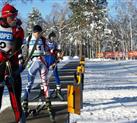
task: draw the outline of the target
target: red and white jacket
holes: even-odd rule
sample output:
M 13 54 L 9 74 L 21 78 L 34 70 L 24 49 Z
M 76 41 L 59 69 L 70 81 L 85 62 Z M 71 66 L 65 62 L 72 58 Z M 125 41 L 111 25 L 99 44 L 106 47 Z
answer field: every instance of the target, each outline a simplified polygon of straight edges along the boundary
M 21 21 L 19 20 L 17 21 L 17 25 L 14 27 L 9 27 L 5 25 L 3 20 L 0 20 L 0 51 L 1 49 L 0 54 L 0 62 L 2 62 L 6 60 L 13 54 L 14 54 L 13 57 L 10 58 L 11 64 L 12 65 L 18 65 L 19 63 L 19 59 L 18 57 L 21 53 L 22 55 L 21 49 L 22 43 L 23 45 L 24 36 L 24 32 L 21 26 Z

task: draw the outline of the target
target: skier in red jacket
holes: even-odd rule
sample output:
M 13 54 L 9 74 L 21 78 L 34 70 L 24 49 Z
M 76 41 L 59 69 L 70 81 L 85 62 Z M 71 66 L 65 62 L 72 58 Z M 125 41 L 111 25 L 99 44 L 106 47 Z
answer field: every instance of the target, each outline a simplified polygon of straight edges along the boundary
M 21 64 L 23 63 L 23 59 L 22 55 L 21 46 L 23 42 L 24 36 L 24 32 L 21 26 L 21 21 L 18 19 L 17 18 L 18 11 L 13 6 L 9 4 L 5 4 L 1 11 L 0 24 L 0 108 L 2 104 L 2 98 L 4 87 L 4 85 L 6 85 L 8 89 L 10 97 L 11 104 L 14 111 L 16 123 L 25 123 L 25 116 L 22 109 L 21 104 L 21 90 L 22 86 L 20 73 L 15 71 L 19 71 L 19 64 Z

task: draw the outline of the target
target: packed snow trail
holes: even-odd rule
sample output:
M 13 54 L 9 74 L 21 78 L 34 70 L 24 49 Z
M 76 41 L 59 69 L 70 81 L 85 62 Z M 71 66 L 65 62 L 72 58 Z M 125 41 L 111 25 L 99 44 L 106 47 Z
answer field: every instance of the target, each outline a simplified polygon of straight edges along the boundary
M 76 122 L 77 123 L 130 123 L 137 123 L 137 61 L 116 61 L 112 60 L 108 61 L 102 60 L 98 61 L 94 60 L 87 60 L 86 63 L 84 85 L 83 104 L 83 108 L 81 111 L 81 116 L 73 114 L 70 115 L 70 122 L 72 123 Z
M 51 101 L 53 108 L 53 109 L 55 113 L 55 119 L 57 123 L 62 123 L 66 122 L 68 118 L 67 107 L 67 102 L 66 98 L 67 94 L 67 85 L 74 82 L 74 74 L 79 63 L 79 59 L 75 60 L 68 61 L 64 63 L 61 62 L 60 66 L 59 64 L 59 73 L 61 81 L 62 87 L 62 93 L 65 100 L 66 101 L 61 101 L 57 98 L 51 97 Z M 36 123 L 40 122 L 43 123 L 47 122 L 47 123 L 51 122 L 51 119 L 49 117 L 48 111 L 46 109 L 44 105 L 41 105 L 43 108 L 33 116 L 31 115 L 27 117 L 27 122 L 30 123 Z M 0 123 L 5 123 L 12 122 L 14 121 L 14 117 L 13 112 L 10 106 L 9 108 L 7 108 L 0 113 Z M 35 94 L 34 92 L 31 96 L 30 94 L 30 99 L 34 98 L 34 96 L 38 96 L 40 93 L 38 85 L 40 84 L 40 82 L 38 76 L 36 76 L 37 84 L 36 83 L 36 88 L 34 90 Z M 29 105 L 30 109 L 36 109 L 36 105 L 37 106 L 42 103 L 38 101 L 40 100 L 39 99 L 37 100 L 29 101 Z M 51 89 L 55 84 L 53 74 L 49 79 L 49 85 Z M 6 97 L 4 96 L 6 102 L 7 100 L 7 104 L 5 103 L 8 107 L 9 105 L 9 103 Z M 22 76 L 23 77 L 25 78 L 25 76 L 23 73 Z M 39 109 L 38 106 L 37 108 Z M 39 84 L 38 82 L 39 80 Z M 31 92 L 33 92 L 32 90 Z M 6 96 L 8 96 L 7 94 Z M 49 116 L 51 117 L 51 115 Z

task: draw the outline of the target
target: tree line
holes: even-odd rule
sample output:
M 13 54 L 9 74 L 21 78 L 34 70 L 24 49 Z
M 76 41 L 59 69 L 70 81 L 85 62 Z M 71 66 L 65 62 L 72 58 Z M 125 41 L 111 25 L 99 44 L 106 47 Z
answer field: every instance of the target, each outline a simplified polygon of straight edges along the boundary
M 43 18 L 38 8 L 33 8 L 31 12 L 29 13 L 28 18 L 25 22 L 26 37 L 32 31 L 32 27 L 36 24 L 40 24 L 46 32 L 45 31 L 45 36 L 48 36 L 49 32 L 54 30 L 57 35 L 57 40 L 61 47 L 65 51 L 65 55 L 76 56 L 74 55 L 80 56 L 84 55 L 84 56 L 89 58 L 93 58 L 97 57 L 97 52 L 116 51 L 123 52 L 127 53 L 129 51 L 136 50 L 137 40 L 136 42 L 137 36 L 137 17 L 136 15 L 137 9 L 136 5 L 137 1 L 135 0 L 125 1 L 127 0 L 108 0 L 110 1 L 104 0 L 68 0 L 66 4 L 62 5 L 55 3 L 50 14 L 44 17 Z M 108 2 L 113 2 L 112 6 L 110 7 Z M 110 14 L 109 10 L 112 9 Z M 26 2 L 28 1 L 22 0 Z

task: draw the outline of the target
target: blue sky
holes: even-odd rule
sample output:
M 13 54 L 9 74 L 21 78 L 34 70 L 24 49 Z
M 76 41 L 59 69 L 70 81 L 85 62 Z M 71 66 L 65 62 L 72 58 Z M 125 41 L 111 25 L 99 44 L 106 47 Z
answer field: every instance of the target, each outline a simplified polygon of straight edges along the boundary
M 48 15 L 51 11 L 53 4 L 58 3 L 64 5 L 67 0 L 46 0 L 42 2 L 39 0 L 33 0 L 33 2 L 28 2 L 25 4 L 20 1 L 22 0 L 16 0 L 10 4 L 14 5 L 17 9 L 18 11 L 19 9 L 19 13 L 21 16 L 22 17 L 26 19 L 27 19 L 28 13 L 29 13 L 31 12 L 33 7 L 38 8 L 41 13 L 43 17 L 47 17 L 45 16 Z M 107 0 L 109 4 L 108 5 L 108 6 L 110 10 L 109 14 L 110 12 L 113 16 L 115 14 L 114 11 L 114 9 L 112 7 L 114 3 L 116 3 L 117 0 Z M 1 0 L 0 1 L 1 3 Z
M 107 0 L 108 4 L 108 11 L 109 15 L 112 15 L 110 16 L 115 17 L 117 14 L 115 8 L 117 6 L 118 6 L 119 1 L 124 1 L 122 0 Z

